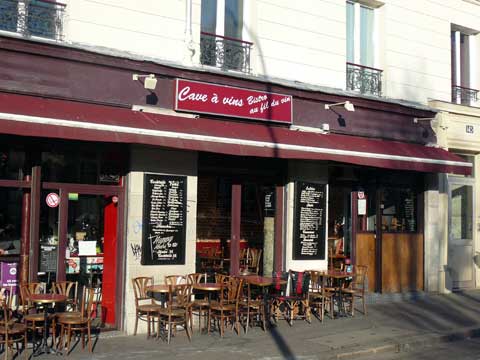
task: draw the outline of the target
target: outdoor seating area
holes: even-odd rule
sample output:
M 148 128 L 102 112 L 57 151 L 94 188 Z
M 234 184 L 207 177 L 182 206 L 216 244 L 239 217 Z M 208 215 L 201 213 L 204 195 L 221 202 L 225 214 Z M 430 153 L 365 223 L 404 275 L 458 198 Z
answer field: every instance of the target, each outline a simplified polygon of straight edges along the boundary
M 53 283 L 49 287 L 44 283 L 22 283 L 17 288 L 12 286 L 0 289 L 0 344 L 4 359 L 23 357 L 34 357 L 44 354 L 55 354 L 68 356 L 74 347 L 80 344 L 83 350 L 87 341 L 89 353 L 93 351 L 93 343 L 92 334 L 95 330 L 93 323 L 97 315 L 97 292 L 95 288 L 83 287 L 79 298 L 78 293 L 78 283 L 74 282 L 65 281 Z
M 138 277 L 132 279 L 136 307 L 135 334 L 136 336 L 139 320 L 147 323 L 147 338 L 162 340 L 170 344 L 173 338 L 183 332 L 190 342 L 195 336 L 217 334 L 222 338 L 228 330 L 237 334 L 247 333 L 252 327 L 260 327 L 264 332 L 283 319 L 292 327 L 296 322 L 306 320 L 309 324 L 316 319 L 323 322 L 325 316 L 335 319 L 341 317 L 353 317 L 358 311 L 366 316 L 367 312 L 365 300 L 367 289 L 367 266 L 350 266 L 345 270 L 321 270 L 272 272 L 272 276 L 262 276 L 255 274 L 242 274 L 235 276 L 219 273 L 195 273 L 184 275 L 165 275 L 163 284 L 154 284 L 153 277 Z

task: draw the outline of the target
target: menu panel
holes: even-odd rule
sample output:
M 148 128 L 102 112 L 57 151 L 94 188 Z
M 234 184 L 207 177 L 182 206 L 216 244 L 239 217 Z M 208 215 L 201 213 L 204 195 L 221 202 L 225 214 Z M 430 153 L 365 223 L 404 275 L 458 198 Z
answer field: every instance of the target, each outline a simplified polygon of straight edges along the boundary
M 326 238 L 326 185 L 306 182 L 297 182 L 295 186 L 294 232 L 293 237 L 293 260 L 325 260 Z
M 142 253 L 142 265 L 149 265 L 178 264 L 185 264 L 186 226 L 186 199 L 187 193 L 186 188 L 187 178 L 183 176 L 176 176 L 152 174 L 144 174 L 144 195 Z

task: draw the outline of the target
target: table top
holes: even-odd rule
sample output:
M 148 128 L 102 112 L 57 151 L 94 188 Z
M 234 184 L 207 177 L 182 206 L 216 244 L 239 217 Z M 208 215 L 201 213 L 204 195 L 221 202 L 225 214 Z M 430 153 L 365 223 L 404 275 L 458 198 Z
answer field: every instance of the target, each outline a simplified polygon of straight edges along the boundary
M 198 284 L 193 284 L 193 288 L 198 290 L 211 291 L 219 291 L 221 288 L 222 284 L 220 283 L 196 283 Z
M 267 277 L 256 275 L 241 275 L 238 277 L 240 277 L 250 284 L 263 287 L 264 286 L 269 286 L 273 284 L 275 282 L 277 282 L 281 284 L 285 284 L 288 282 L 285 280 L 277 280 L 272 277 Z
M 35 303 L 42 304 L 46 304 L 58 302 L 64 302 L 67 300 L 67 296 L 58 294 L 32 294 L 29 296 L 29 300 Z
M 164 284 L 160 284 L 162 285 L 153 285 L 146 288 L 147 293 L 148 292 L 159 293 L 168 293 L 169 291 L 169 286 Z

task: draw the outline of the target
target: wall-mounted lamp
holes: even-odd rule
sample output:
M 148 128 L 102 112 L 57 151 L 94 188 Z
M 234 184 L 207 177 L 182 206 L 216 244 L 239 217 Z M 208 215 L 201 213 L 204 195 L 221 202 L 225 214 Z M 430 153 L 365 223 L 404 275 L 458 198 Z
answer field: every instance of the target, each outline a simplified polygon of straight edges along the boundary
M 135 81 L 139 81 L 140 76 L 141 77 L 144 77 L 145 79 L 143 84 L 145 89 L 153 90 L 155 89 L 157 84 L 157 80 L 154 74 L 145 75 L 133 74 L 132 79 Z
M 334 107 L 343 105 L 344 109 L 345 109 L 350 112 L 356 111 L 355 110 L 354 106 L 350 101 L 347 101 L 338 103 L 330 104 L 325 104 L 325 109 L 334 112 L 338 117 L 337 121 L 338 121 L 339 126 L 344 127 L 346 126 L 346 122 L 344 117 L 333 108 Z
M 414 117 L 413 120 L 414 123 L 419 123 L 421 121 L 429 121 L 436 120 L 436 118 L 418 118 Z
M 331 110 L 335 112 L 331 107 L 333 107 L 343 105 L 343 106 L 346 110 L 350 112 L 354 112 L 355 110 L 354 106 L 350 101 L 347 101 L 338 103 L 330 104 L 325 104 L 325 109 L 327 110 Z

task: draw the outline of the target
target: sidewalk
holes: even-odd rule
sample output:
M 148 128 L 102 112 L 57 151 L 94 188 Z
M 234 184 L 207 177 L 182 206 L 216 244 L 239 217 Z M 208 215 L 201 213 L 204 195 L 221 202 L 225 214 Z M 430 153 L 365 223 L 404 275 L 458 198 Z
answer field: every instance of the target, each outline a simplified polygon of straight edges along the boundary
M 259 327 L 239 336 L 227 330 L 225 338 L 221 339 L 217 333 L 212 336 L 200 335 L 197 328 L 190 344 L 182 331 L 168 345 L 160 340 L 146 340 L 145 335 L 129 336 L 114 336 L 105 333 L 98 339 L 92 356 L 77 347 L 70 356 L 71 359 L 134 359 L 138 360 L 163 358 L 180 360 L 255 359 L 271 360 L 282 359 L 346 359 L 371 354 L 375 352 L 392 352 L 421 347 L 436 342 L 444 342 L 480 336 L 480 290 L 471 292 L 446 295 L 428 295 L 416 301 L 369 305 L 367 318 L 359 313 L 353 318 L 348 318 L 332 320 L 327 317 L 323 324 L 314 318 L 311 325 L 303 321 L 296 321 L 291 328 L 283 320 L 271 332 L 263 332 Z

